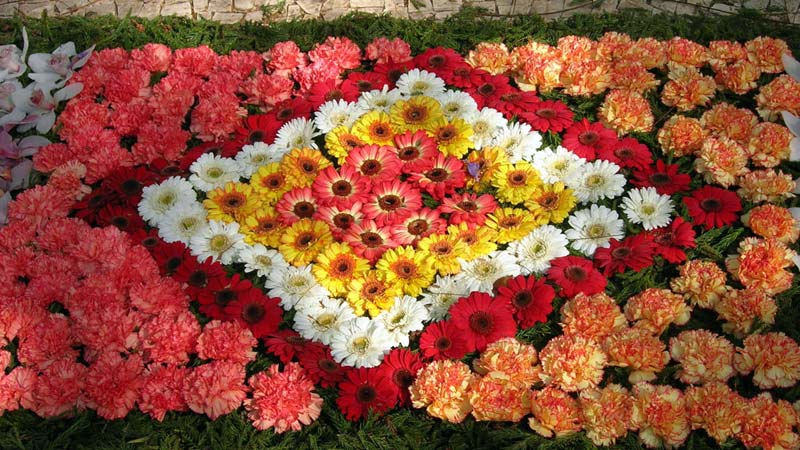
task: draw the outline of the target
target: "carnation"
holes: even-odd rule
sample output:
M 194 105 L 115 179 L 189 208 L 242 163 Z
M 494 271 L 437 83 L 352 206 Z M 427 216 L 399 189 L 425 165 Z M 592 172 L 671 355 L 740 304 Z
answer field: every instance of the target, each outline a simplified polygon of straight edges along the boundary
M 624 436 L 629 429 L 635 429 L 633 420 L 634 406 L 634 399 L 624 387 L 616 384 L 610 384 L 601 389 L 593 388 L 581 391 L 579 397 L 583 425 L 589 439 L 596 445 L 611 445 L 619 438 Z
M 472 373 L 467 365 L 459 361 L 444 360 L 432 362 L 421 369 L 417 374 L 417 380 L 409 387 L 412 404 L 415 408 L 426 408 L 428 415 L 455 423 L 461 423 L 471 411 L 471 406 L 468 393 L 471 387 L 477 380 L 476 375 Z
M 772 389 L 778 387 L 792 387 L 800 378 L 800 347 L 794 340 L 782 333 L 773 333 L 750 335 L 744 341 L 744 348 L 737 348 L 737 353 L 734 358 L 734 366 L 739 373 L 746 374 L 753 372 L 753 383 L 761 389 Z
M 257 429 L 262 430 L 273 428 L 276 433 L 283 433 L 290 430 L 297 431 L 301 429 L 303 425 L 309 425 L 319 417 L 323 401 L 321 397 L 313 391 L 314 385 L 299 364 L 289 362 L 281 372 L 278 365 L 272 365 L 265 371 L 257 373 L 249 378 L 248 383 L 252 391 L 252 397 L 243 401 L 249 418 Z
M 183 395 L 189 408 L 196 413 L 203 414 L 214 420 L 239 408 L 247 395 L 247 388 L 244 383 L 245 379 L 244 365 L 238 363 L 224 360 L 213 361 L 213 362 L 192 368 L 185 380 Z
M 607 361 L 607 357 L 597 342 L 578 336 L 561 335 L 550 340 L 541 351 L 539 355 L 541 361 L 542 371 L 540 378 L 545 384 L 557 387 L 567 392 L 573 392 L 595 387 L 599 384 L 603 376 L 603 370 Z
M 543 389 L 533 391 L 531 398 L 531 411 L 533 416 L 529 420 L 528 425 L 537 433 L 546 437 L 559 437 L 578 432 L 582 427 L 582 420 L 581 411 L 577 401 L 567 393 L 557 388 L 548 386 Z
M 590 295 L 579 293 L 566 302 L 561 309 L 561 325 L 565 335 L 600 341 L 615 332 L 623 330 L 627 326 L 627 322 L 614 298 L 601 292 L 596 294 Z
M 701 384 L 713 381 L 725 382 L 734 375 L 733 359 L 734 355 L 734 347 L 728 340 L 707 330 L 700 329 L 696 330 L 684 331 L 677 336 L 670 339 L 670 356 L 682 366 L 676 376 L 686 384 Z
M 256 352 L 252 349 L 259 343 L 250 330 L 244 328 L 237 322 L 225 322 L 218 320 L 213 320 L 205 325 L 202 333 L 197 340 L 197 351 L 200 358 L 207 359 L 223 360 L 244 365 L 251 361 L 255 360 Z

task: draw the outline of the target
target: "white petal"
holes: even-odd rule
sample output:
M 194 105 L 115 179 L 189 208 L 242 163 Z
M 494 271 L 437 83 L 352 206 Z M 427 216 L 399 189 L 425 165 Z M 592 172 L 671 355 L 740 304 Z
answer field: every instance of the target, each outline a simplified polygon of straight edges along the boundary
M 790 154 L 789 161 L 796 161 L 800 160 L 800 138 L 796 137 L 791 140 L 790 145 Z
M 36 131 L 43 134 L 46 133 L 51 129 L 54 124 L 56 118 L 55 113 L 51 111 L 46 113 L 41 116 L 36 125 Z
M 796 80 L 800 81 L 800 63 L 794 58 L 788 54 L 782 54 L 782 60 L 786 73 L 793 77 Z
M 800 136 L 800 118 L 787 111 L 781 111 L 782 117 L 785 124 L 795 136 Z
M 11 173 L 12 179 L 11 183 L 10 190 L 27 187 L 29 179 L 29 177 L 33 164 L 32 160 L 26 159 L 21 162 L 11 169 Z

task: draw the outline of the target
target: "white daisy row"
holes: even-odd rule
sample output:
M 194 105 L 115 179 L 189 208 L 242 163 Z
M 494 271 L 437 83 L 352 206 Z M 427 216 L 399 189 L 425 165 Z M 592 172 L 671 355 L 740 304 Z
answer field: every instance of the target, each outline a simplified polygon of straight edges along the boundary
M 335 360 L 345 366 L 374 367 L 394 347 L 408 345 L 410 333 L 421 330 L 426 322 L 444 319 L 452 303 L 474 291 L 491 293 L 495 281 L 503 277 L 546 273 L 552 260 L 569 254 L 569 247 L 589 257 L 600 247 L 608 247 L 611 238 L 624 239 L 625 224 L 616 211 L 594 202 L 623 196 L 626 181 L 619 166 L 603 159 L 589 162 L 562 147 L 541 149 L 542 136 L 523 123 L 509 123 L 500 112 L 490 108 L 478 109 L 474 100 L 465 92 L 445 90 L 444 82 L 433 74 L 415 69 L 401 77 L 395 89 L 384 88 L 362 94 L 357 102 L 331 101 L 320 106 L 313 120 L 298 118 L 286 123 L 278 132 L 274 143 L 246 145 L 233 159 L 205 153 L 191 165 L 188 179 L 172 177 L 159 184 L 145 187 L 138 212 L 151 225 L 158 228 L 159 234 L 166 242 L 183 242 L 200 261 L 210 258 L 223 264 L 243 263 L 245 271 L 264 278 L 264 285 L 270 296 L 279 298 L 285 311 L 294 310 L 294 329 L 304 337 L 330 346 Z M 457 275 L 438 276 L 418 300 L 408 296 L 398 297 L 393 307 L 374 318 L 358 317 L 347 301 L 334 297 L 314 278 L 310 266 L 296 267 L 289 265 L 278 251 L 259 244 L 246 244 L 237 224 L 208 220 L 206 210 L 197 199 L 197 191 L 206 192 L 250 177 L 263 165 L 279 161 L 294 147 L 318 148 L 314 138 L 339 126 L 352 126 L 362 115 L 374 110 L 388 111 L 395 102 L 413 95 L 427 95 L 439 101 L 448 119 L 461 118 L 473 127 L 473 147 L 497 146 L 505 150 L 511 162 L 528 161 L 534 166 L 545 183 L 562 182 L 574 191 L 579 203 L 588 207 L 574 211 L 568 218 L 569 228 L 565 231 L 550 225 L 540 227 L 505 249 L 470 261 L 461 261 L 462 269 Z M 658 194 L 654 188 L 629 189 L 620 206 L 630 222 L 651 230 L 671 223 L 673 206 L 669 196 Z

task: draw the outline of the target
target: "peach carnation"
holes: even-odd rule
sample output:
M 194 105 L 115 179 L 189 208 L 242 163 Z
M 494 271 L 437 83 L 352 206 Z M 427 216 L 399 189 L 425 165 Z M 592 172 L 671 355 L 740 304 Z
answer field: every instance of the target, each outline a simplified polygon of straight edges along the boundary
M 0 416 L 6 411 L 14 411 L 20 408 L 32 409 L 36 407 L 33 395 L 33 388 L 37 382 L 38 377 L 36 371 L 27 367 L 17 366 L 7 376 L 0 372 Z
M 562 61 L 566 63 L 577 60 L 588 60 L 597 58 L 597 42 L 587 37 L 574 35 L 568 35 L 558 39 L 557 43 L 557 47 L 561 55 Z
M 231 361 L 219 360 L 193 368 L 186 378 L 183 390 L 184 399 L 191 410 L 200 414 L 205 414 L 213 420 L 238 408 L 247 395 L 247 388 L 244 384 L 245 378 L 245 370 L 243 365 Z
M 798 414 L 786 400 L 774 401 L 769 393 L 762 393 L 746 402 L 746 413 L 741 432 L 738 437 L 747 448 L 759 448 L 763 450 L 783 450 L 800 448 L 800 436 L 792 430 L 798 425 Z
M 514 384 L 491 374 L 480 378 L 472 384 L 469 393 L 469 400 L 474 418 L 479 421 L 504 421 L 519 422 L 530 410 L 530 404 L 529 387 Z
M 702 386 L 689 386 L 685 392 L 685 403 L 692 429 L 703 429 L 720 444 L 725 443 L 728 439 L 737 435 L 741 432 L 743 422 L 745 418 L 745 408 L 746 400 L 731 389 L 725 384 L 720 382 L 709 382 Z
M 628 430 L 636 428 L 633 422 L 634 401 L 627 389 L 617 384 L 610 384 L 601 389 L 593 388 L 579 392 L 579 402 L 581 409 L 582 422 L 588 438 L 596 445 L 608 446 L 614 443 L 618 437 L 619 438 L 627 434 Z
M 708 47 L 709 55 L 709 64 L 714 71 L 718 71 L 728 65 L 741 60 L 746 60 L 748 56 L 746 50 L 742 44 L 734 41 L 720 40 L 710 42 Z
M 707 48 L 702 45 L 687 39 L 678 37 L 675 37 L 666 42 L 666 50 L 669 62 L 681 66 L 688 66 L 700 68 L 709 60 L 709 53 Z
M 771 204 L 762 205 L 754 207 L 741 217 L 741 221 L 757 235 L 764 238 L 773 238 L 786 244 L 794 243 L 800 235 L 800 222 L 787 208 Z
M 782 333 L 773 332 L 759 335 L 751 335 L 744 340 L 744 348 L 738 348 L 734 360 L 734 364 L 737 371 L 742 374 L 753 372 L 753 383 L 761 389 L 772 389 L 778 387 L 784 388 L 793 386 L 800 378 L 800 347 L 794 340 Z
M 639 132 L 648 132 L 652 130 L 654 119 L 649 103 L 642 94 L 634 91 L 626 90 L 611 90 L 606 96 L 604 101 L 597 115 L 604 125 L 615 130 L 620 135 L 624 135 L 634 131 Z
M 698 119 L 679 115 L 674 115 L 662 126 L 657 135 L 658 141 L 665 153 L 671 152 L 674 156 L 679 157 L 691 155 L 700 150 L 708 133 L 702 126 Z
M 613 366 L 628 367 L 632 370 L 628 378 L 632 384 L 642 381 L 653 381 L 656 377 L 656 373 L 661 371 L 670 360 L 670 356 L 666 349 L 666 345 L 657 337 L 644 330 L 635 328 L 630 328 L 611 335 L 605 341 L 603 347 L 608 356 L 608 365 Z
M 674 107 L 681 111 L 689 111 L 694 109 L 698 106 L 703 106 L 708 104 L 715 95 L 716 85 L 712 77 L 702 75 L 696 68 L 690 67 L 672 67 L 668 75 L 669 81 L 664 85 L 661 96 L 662 103 L 668 106 Z
M 188 411 L 188 406 L 183 396 L 183 385 L 189 369 L 173 365 L 151 364 L 144 373 L 144 379 L 139 399 L 137 403 L 140 410 L 159 422 L 163 421 L 167 411 Z
M 791 175 L 771 169 L 755 170 L 749 172 L 743 176 L 738 181 L 740 188 L 737 192 L 741 199 L 755 203 L 765 202 L 778 203 L 795 196 L 793 192 L 796 188 L 796 184 Z
M 744 46 L 746 48 L 749 60 L 755 63 L 761 71 L 773 74 L 783 72 L 784 68 L 782 60 L 782 54 L 792 55 L 786 42 L 780 39 L 760 36 L 745 43 Z
M 290 430 L 297 431 L 301 429 L 303 425 L 309 425 L 320 416 L 323 399 L 314 391 L 314 383 L 308 378 L 300 365 L 296 363 L 288 363 L 281 373 L 277 364 L 270 366 L 267 370 L 251 376 L 248 382 L 252 390 L 253 397 L 245 400 L 244 405 L 249 418 L 257 429 L 264 430 L 274 427 L 274 433 L 283 433 Z
M 682 325 L 686 324 L 690 318 L 691 308 L 685 301 L 682 295 L 674 293 L 668 289 L 649 288 L 629 298 L 624 308 L 625 318 L 633 323 L 633 327 L 645 330 L 657 336 L 663 333 L 671 324 Z
M 9 351 L 0 349 L 0 372 L 4 373 L 5 369 L 10 365 L 12 356 Z M 4 345 L 4 340 L 0 339 L 0 345 Z
M 749 237 L 739 242 L 738 254 L 728 256 L 725 261 L 727 269 L 734 279 L 739 280 L 745 287 L 763 289 L 766 293 L 773 295 L 783 292 L 790 288 L 792 284 L 793 276 L 786 268 L 793 266 L 793 259 L 797 254 L 785 244 L 775 239 L 763 239 L 756 237 Z
M 758 124 L 758 119 L 750 110 L 742 108 L 738 108 L 728 103 L 723 102 L 715 105 L 701 116 L 700 121 L 701 125 L 713 136 L 720 136 L 728 138 L 742 144 L 747 144 L 750 140 L 753 128 Z
M 448 360 L 433 361 L 418 371 L 416 380 L 409 388 L 412 404 L 416 408 L 426 407 L 427 414 L 454 423 L 460 423 L 471 411 L 468 391 L 478 378 L 472 373 L 467 365 L 460 361 Z
M 537 382 L 540 369 L 536 365 L 538 361 L 536 347 L 519 342 L 516 338 L 509 337 L 501 339 L 490 344 L 473 363 L 474 370 L 479 374 L 503 379 L 512 384 L 527 388 Z
M 541 390 L 533 391 L 531 395 L 531 411 L 533 415 L 529 420 L 528 424 L 532 430 L 545 437 L 562 436 L 576 432 L 581 430 L 581 411 L 577 401 L 567 393 L 555 387 L 549 386 Z
M 737 94 L 742 95 L 747 93 L 757 87 L 757 82 L 761 74 L 761 72 L 756 64 L 747 60 L 739 60 L 734 63 L 718 69 L 714 78 L 719 87 L 727 89 Z
M 639 437 L 648 448 L 676 447 L 681 445 L 686 439 L 690 432 L 689 420 L 685 405 L 684 395 L 680 390 L 670 386 L 655 386 L 648 383 L 638 383 L 633 388 L 632 392 L 635 398 L 634 421 L 639 428 Z
M 733 361 L 734 347 L 728 340 L 707 330 L 700 329 L 681 332 L 679 335 L 670 339 L 670 353 L 673 359 L 682 365 L 677 374 L 680 380 L 688 384 L 701 384 L 712 381 L 719 381 L 724 382 L 734 375 Z
M 775 121 L 779 116 L 781 111 L 786 111 L 796 115 L 800 114 L 800 83 L 789 75 L 784 74 L 776 78 L 769 83 L 761 87 L 759 92 L 756 97 L 757 110 L 762 119 L 768 121 Z
M 668 46 L 665 42 L 649 37 L 644 37 L 636 40 L 629 48 L 626 53 L 626 58 L 630 61 L 637 61 L 644 65 L 647 70 L 658 68 L 659 70 L 667 65 L 668 59 L 666 48 Z
M 713 261 L 695 260 L 691 260 L 682 265 L 679 270 L 680 275 L 670 281 L 670 287 L 674 292 L 682 294 L 693 306 L 697 306 L 703 308 L 713 308 L 721 296 L 727 289 L 726 283 L 727 279 L 725 272 L 720 269 Z
M 611 69 L 613 71 L 611 87 L 615 89 L 622 89 L 635 92 L 642 94 L 658 87 L 661 83 L 652 72 L 648 71 L 641 62 L 636 60 L 632 61 L 616 61 Z
M 561 335 L 550 340 L 540 352 L 540 356 L 542 368 L 541 380 L 546 384 L 556 386 L 567 392 L 573 392 L 597 386 L 603 377 L 603 369 L 606 364 L 607 357 L 597 342 L 578 336 Z
M 580 59 L 573 59 L 566 63 L 564 69 L 561 73 L 560 81 L 564 88 L 564 93 L 573 96 L 581 96 L 596 95 L 602 93 L 607 89 L 611 82 L 611 72 L 609 63 L 600 60 Z
M 721 319 L 725 321 L 722 325 L 722 330 L 735 336 L 741 338 L 750 333 L 755 319 L 759 319 L 763 324 L 774 324 L 777 305 L 773 298 L 760 289 L 729 289 L 722 297 L 714 308 Z
M 617 304 L 615 299 L 602 292 L 590 296 L 582 293 L 578 294 L 564 304 L 561 309 L 561 325 L 565 335 L 600 341 L 612 333 L 625 329 L 627 325 L 625 317 Z
M 632 39 L 629 34 L 610 31 L 605 33 L 597 40 L 595 48 L 598 56 L 609 61 L 616 61 L 625 58 L 628 49 L 634 41 Z
M 743 146 L 730 138 L 721 137 L 710 137 L 706 139 L 695 161 L 694 167 L 697 172 L 703 175 L 706 182 L 720 185 L 726 188 L 736 184 L 737 177 L 747 173 L 747 152 Z
M 218 320 L 214 320 L 205 325 L 202 333 L 197 340 L 197 346 L 198 356 L 202 359 L 209 359 L 224 360 L 243 365 L 255 360 L 256 352 L 252 350 L 258 343 L 252 332 L 235 321 L 225 322 Z
M 400 38 L 395 38 L 391 41 L 385 37 L 378 37 L 371 42 L 365 49 L 365 54 L 367 59 L 375 60 L 377 64 L 390 63 L 400 63 L 408 61 L 412 59 L 410 45 Z
M 87 370 L 85 382 L 86 406 L 96 410 L 98 415 L 108 420 L 116 419 L 125 417 L 132 408 L 138 398 L 142 382 L 143 361 L 140 355 L 129 355 L 125 359 L 117 351 L 107 351 L 102 353 L 96 361 Z
M 532 55 L 529 59 L 525 60 L 515 79 L 522 90 L 527 91 L 538 90 L 542 92 L 547 92 L 562 86 L 561 77 L 564 66 L 556 52 L 554 55 Z
M 787 127 L 769 122 L 762 122 L 753 127 L 748 145 L 748 151 L 752 162 L 756 165 L 762 167 L 774 167 L 779 165 L 782 161 L 790 159 L 790 145 L 793 135 Z
M 474 49 L 470 51 L 465 60 L 468 64 L 474 68 L 484 70 L 493 75 L 503 74 L 510 70 L 512 62 L 508 48 L 502 43 L 480 42 Z

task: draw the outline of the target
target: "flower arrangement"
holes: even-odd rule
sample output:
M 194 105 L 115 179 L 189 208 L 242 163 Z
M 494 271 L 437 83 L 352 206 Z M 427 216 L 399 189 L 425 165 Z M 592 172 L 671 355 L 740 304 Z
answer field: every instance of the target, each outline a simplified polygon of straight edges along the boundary
M 59 142 L 40 147 L 32 167 L 50 175 L 46 184 L 23 191 L 8 205 L 9 224 L 0 231 L 0 345 L 0 411 L 27 408 L 46 418 L 88 408 L 107 420 L 124 417 L 135 407 L 159 421 L 170 411 L 192 411 L 214 419 L 243 407 L 255 428 L 282 433 L 309 425 L 321 415 L 323 389 L 336 393 L 335 405 L 349 421 L 401 407 L 424 408 L 428 415 L 447 421 L 527 421 L 531 431 L 550 438 L 581 431 L 596 445 L 608 445 L 634 431 L 646 447 L 681 446 L 693 430 L 702 429 L 721 444 L 734 437 L 749 448 L 793 448 L 800 444 L 797 411 L 777 389 L 795 386 L 800 376 L 800 346 L 790 336 L 772 329 L 782 295 L 791 289 L 797 259 L 798 211 L 785 205 L 796 193 L 796 182 L 781 167 L 795 156 L 798 84 L 785 43 L 776 39 L 698 44 L 678 37 L 666 42 L 609 32 L 597 41 L 571 35 L 554 46 L 535 42 L 510 50 L 502 44 L 481 43 L 465 57 L 447 48 L 433 48 L 414 56 L 403 40 L 376 39 L 363 50 L 346 38 L 332 37 L 305 53 L 293 42 L 281 42 L 265 53 L 235 51 L 221 56 L 206 47 L 173 50 L 161 45 L 97 51 L 64 85 L 76 92 L 55 120 Z M 574 113 L 558 96 L 604 96 L 595 116 Z M 631 277 L 651 277 L 651 285 L 618 299 L 608 294 Z M 756 112 L 718 100 L 717 93 L 753 96 Z M 537 347 L 529 342 L 530 332 L 548 324 L 558 329 Z M 700 329 L 690 323 L 694 314 L 717 315 L 719 327 Z M 733 389 L 732 378 L 752 384 L 759 395 L 747 397 Z M 656 118 L 650 101 L 659 101 L 679 114 Z M 723 255 L 708 239 L 728 239 Z M 747 230 L 726 233 L 738 222 Z M 656 267 L 670 275 L 655 280 Z

